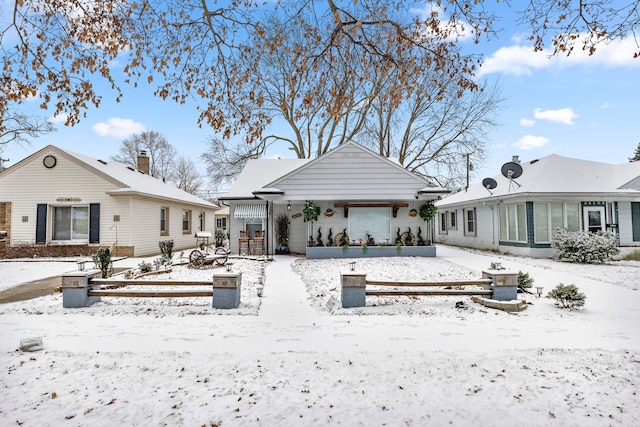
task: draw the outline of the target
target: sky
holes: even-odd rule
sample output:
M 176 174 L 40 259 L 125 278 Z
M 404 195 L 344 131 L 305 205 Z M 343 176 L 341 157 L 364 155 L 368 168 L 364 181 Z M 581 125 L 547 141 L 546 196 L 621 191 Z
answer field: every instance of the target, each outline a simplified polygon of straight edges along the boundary
M 465 50 L 483 53 L 485 60 L 478 77 L 499 83 L 504 101 L 496 116 L 500 126 L 491 132 L 486 143 L 488 156 L 484 162 L 473 159 L 472 185 L 485 177 L 499 174 L 501 165 L 518 155 L 523 162 L 552 154 L 617 164 L 627 162 L 640 142 L 636 126 L 640 104 L 640 59 L 633 59 L 632 55 L 637 49 L 632 38 L 600 46 L 595 55 L 589 56 L 577 50 L 569 57 L 549 57 L 549 52 L 534 53 L 525 33 L 510 20 L 503 20 L 498 38 L 475 45 L 468 39 L 459 41 Z M 87 109 L 87 118 L 74 127 L 65 127 L 63 120 L 53 121 L 58 131 L 32 140 L 30 145 L 5 147 L 1 155 L 9 166 L 49 144 L 105 160 L 116 154 L 123 139 L 144 130 L 152 130 L 163 134 L 180 154 L 192 159 L 204 175 L 205 165 L 200 159 L 200 154 L 205 151 L 207 138 L 215 135 L 211 129 L 198 127 L 195 104 L 180 105 L 152 96 L 154 87 L 142 85 L 136 89 L 126 86 L 123 102 L 115 103 L 115 93 L 104 92 L 100 109 Z M 267 157 L 295 157 L 285 146 L 273 145 L 267 153 Z M 33 102 L 24 106 L 25 111 L 50 117 L 50 112 L 41 110 Z M 8 3 L 0 2 L 5 17 Z M 116 71 L 123 66 L 115 62 L 112 69 Z

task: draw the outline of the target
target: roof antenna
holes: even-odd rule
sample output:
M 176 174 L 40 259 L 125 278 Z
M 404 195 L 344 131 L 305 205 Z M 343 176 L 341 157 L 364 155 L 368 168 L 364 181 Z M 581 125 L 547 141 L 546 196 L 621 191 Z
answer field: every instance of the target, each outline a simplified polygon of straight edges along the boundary
M 492 196 L 493 194 L 491 191 L 491 190 L 496 188 L 497 186 L 497 182 L 492 178 L 488 177 L 488 178 L 483 179 L 482 184 L 485 189 L 487 189 Z
M 519 163 L 513 162 L 507 162 L 501 167 L 501 172 L 503 176 L 509 179 L 509 191 L 513 190 L 512 189 L 512 183 L 515 183 L 518 187 L 522 187 L 519 183 L 514 180 L 520 177 L 523 172 L 523 168 Z

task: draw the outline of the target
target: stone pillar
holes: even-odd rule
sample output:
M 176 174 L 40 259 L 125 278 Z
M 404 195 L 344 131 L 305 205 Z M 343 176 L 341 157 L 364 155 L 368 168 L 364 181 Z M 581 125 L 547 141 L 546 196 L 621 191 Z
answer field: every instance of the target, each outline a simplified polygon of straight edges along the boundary
M 101 271 L 96 269 L 80 271 L 80 270 L 65 273 L 62 277 L 63 308 L 73 308 L 86 307 L 100 301 L 100 297 L 89 297 L 88 292 L 95 287 L 99 288 L 100 285 L 90 285 L 91 278 L 92 279 L 101 277 Z
M 343 272 L 341 275 L 341 296 L 342 308 L 366 307 L 366 273 L 352 272 Z
M 225 309 L 237 308 L 240 303 L 242 272 L 230 272 L 226 273 L 213 274 L 213 295 L 212 308 Z
M 509 301 L 517 299 L 517 290 L 518 286 L 517 279 L 517 273 L 511 272 L 504 270 L 488 270 L 482 272 L 482 279 L 489 279 L 493 281 L 492 285 L 485 285 L 485 289 L 491 289 L 493 292 L 491 299 L 502 301 Z

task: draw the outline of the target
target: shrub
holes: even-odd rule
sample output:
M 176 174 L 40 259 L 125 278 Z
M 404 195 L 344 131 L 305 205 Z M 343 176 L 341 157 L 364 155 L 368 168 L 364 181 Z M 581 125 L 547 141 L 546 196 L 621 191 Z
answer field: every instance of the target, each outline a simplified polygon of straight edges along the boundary
M 502 266 L 503 265 L 499 262 L 491 262 L 490 265 L 489 269 L 492 270 L 506 270 L 506 267 Z
M 565 285 L 560 283 L 556 288 L 552 290 L 547 294 L 547 298 L 551 298 L 556 300 L 556 303 L 560 305 L 564 308 L 582 307 L 584 305 L 586 297 L 583 293 L 579 292 L 578 288 L 573 284 L 569 285 Z
M 100 247 L 92 257 L 93 261 L 95 265 L 102 273 L 102 278 L 110 277 L 113 273 L 112 263 L 111 256 L 111 250 L 107 247 Z
M 173 256 L 174 241 L 172 240 L 164 240 L 159 242 L 159 247 L 162 255 L 161 259 L 163 264 L 170 264 Z
M 524 273 L 520 270 L 517 277 L 518 289 L 525 291 L 533 286 L 534 279 L 530 277 L 528 273 Z
M 138 268 L 140 271 L 140 273 L 148 273 L 152 271 L 154 269 L 153 268 L 152 264 L 144 261 L 142 261 L 142 262 L 138 264 Z
M 552 248 L 554 248 L 554 259 L 576 263 L 585 263 L 604 262 L 610 260 L 620 251 L 617 245 L 617 237 L 614 233 L 607 231 L 600 231 L 593 233 L 584 231 L 572 232 L 559 228 L 557 234 L 552 243 Z

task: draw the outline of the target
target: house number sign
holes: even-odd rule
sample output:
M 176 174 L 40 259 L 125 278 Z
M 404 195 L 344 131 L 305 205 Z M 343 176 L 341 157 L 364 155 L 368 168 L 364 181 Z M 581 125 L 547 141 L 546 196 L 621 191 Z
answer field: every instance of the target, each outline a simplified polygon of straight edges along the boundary
M 81 198 L 77 197 L 60 197 L 56 198 L 57 203 L 58 202 L 81 202 L 82 200 Z

